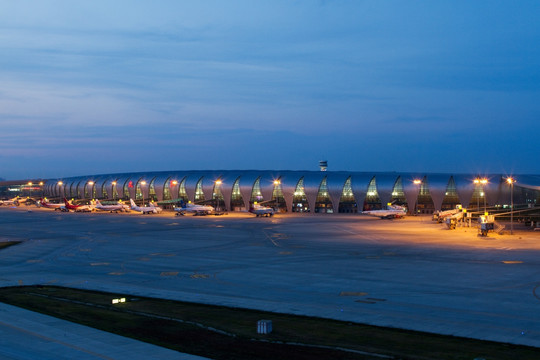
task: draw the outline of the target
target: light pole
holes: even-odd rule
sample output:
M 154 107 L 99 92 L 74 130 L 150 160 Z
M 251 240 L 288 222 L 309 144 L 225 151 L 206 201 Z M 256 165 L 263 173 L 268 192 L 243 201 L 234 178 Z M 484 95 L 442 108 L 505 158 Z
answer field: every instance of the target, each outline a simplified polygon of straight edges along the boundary
M 58 181 L 57 183 L 58 187 L 58 196 L 60 196 L 61 186 L 62 188 L 63 183 L 62 181 Z
M 91 189 L 90 194 L 91 201 L 94 197 L 94 182 L 92 181 L 90 181 L 86 184 L 90 185 Z
M 418 186 L 417 187 L 417 191 L 414 209 L 415 216 L 417 216 L 418 212 L 417 208 L 418 204 L 418 200 L 419 194 L 420 186 L 422 182 L 422 180 L 418 179 L 414 179 L 416 180 L 413 180 L 414 185 Z
M 220 210 L 219 206 L 219 202 L 218 191 L 216 190 L 219 190 L 220 195 L 221 193 L 220 185 L 222 184 L 222 181 L 219 179 L 215 181 L 214 194 L 213 194 L 215 198 L 216 204 L 215 208 L 217 212 L 218 211 Z
M 475 178 L 474 181 L 473 181 L 476 186 L 479 186 L 480 182 L 480 179 L 479 178 Z M 477 197 L 477 211 L 479 211 L 479 202 L 480 194 L 478 194 Z
M 510 177 L 509 177 L 506 179 L 508 184 L 510 184 L 511 190 L 511 230 L 510 232 L 513 236 L 513 214 L 514 210 L 513 195 L 514 184 L 516 181 L 514 178 Z
M 480 180 L 480 181 L 482 185 L 482 195 L 484 199 L 484 215 L 487 215 L 486 197 L 485 190 L 484 186 L 488 183 L 488 180 L 485 178 L 484 178 Z
M 116 184 L 117 186 L 117 182 L 116 181 L 112 181 L 112 188 L 113 198 L 113 202 L 117 201 L 115 199 L 115 195 L 117 191 Z
M 169 189 L 170 193 L 170 198 L 172 201 L 176 200 L 176 204 L 178 204 L 179 193 L 177 190 L 175 195 L 174 196 L 173 189 L 176 190 L 176 186 L 178 183 L 178 181 L 176 180 L 172 180 L 170 183 Z M 169 206 L 172 206 L 174 209 L 174 204 L 173 204 Z
M 143 186 L 146 185 L 146 180 L 145 182 L 144 180 L 140 182 L 141 195 L 142 199 L 142 205 L 140 206 L 144 207 L 144 193 Z
M 475 178 L 474 181 L 473 181 L 476 186 L 480 186 L 481 192 L 477 198 L 477 208 L 479 212 L 479 199 L 481 195 L 484 199 L 484 215 L 487 211 L 486 199 L 484 187 L 488 182 L 488 179 L 486 178 Z
M 278 213 L 280 212 L 279 203 L 279 197 L 280 193 L 279 192 L 275 190 L 276 199 L 276 207 L 275 211 Z M 277 189 L 277 188 L 280 184 L 280 180 L 278 179 L 276 180 L 274 180 L 274 188 Z

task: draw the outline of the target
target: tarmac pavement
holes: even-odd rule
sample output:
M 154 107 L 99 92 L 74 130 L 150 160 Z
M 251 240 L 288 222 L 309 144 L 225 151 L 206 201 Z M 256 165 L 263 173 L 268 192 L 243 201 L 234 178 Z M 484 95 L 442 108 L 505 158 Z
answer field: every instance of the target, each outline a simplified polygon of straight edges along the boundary
M 355 215 L 298 215 L 290 214 L 258 219 L 247 214 L 233 214 L 216 217 L 177 217 L 167 212 L 162 215 L 58 213 L 49 209 L 20 208 L 0 208 L 0 241 L 24 240 L 21 244 L 0 251 L 0 286 L 50 284 L 138 295 L 297 314 L 534 346 L 540 347 L 540 233 L 515 226 L 515 235 L 501 235 L 490 233 L 488 237 L 478 236 L 476 228 L 449 230 L 425 217 L 411 217 L 393 221 Z
M 125 359 L 202 360 L 206 358 L 185 354 L 171 350 L 91 328 L 66 321 L 6 304 L 0 302 L 0 359 L 19 360 L 35 359 L 46 360 L 102 360 Z

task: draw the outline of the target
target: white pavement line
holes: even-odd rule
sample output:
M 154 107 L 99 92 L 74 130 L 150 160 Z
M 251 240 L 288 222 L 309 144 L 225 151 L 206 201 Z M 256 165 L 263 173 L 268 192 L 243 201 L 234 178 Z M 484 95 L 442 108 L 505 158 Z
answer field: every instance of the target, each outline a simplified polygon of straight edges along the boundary
M 271 241 L 274 245 L 274 246 L 279 247 L 280 247 L 282 246 L 269 235 L 268 234 L 267 232 L 263 230 L 263 232 L 266 238 Z

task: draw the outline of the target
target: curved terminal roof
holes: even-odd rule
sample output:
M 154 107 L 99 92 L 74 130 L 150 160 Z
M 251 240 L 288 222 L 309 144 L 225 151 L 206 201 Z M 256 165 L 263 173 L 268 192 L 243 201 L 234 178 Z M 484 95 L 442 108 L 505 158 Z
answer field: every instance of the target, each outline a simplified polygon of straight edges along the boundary
M 244 209 L 248 209 L 257 184 L 260 188 L 260 203 L 271 203 L 276 200 L 277 186 L 281 188 L 285 204 L 284 209 L 289 212 L 297 210 L 295 205 L 304 195 L 310 212 L 338 212 L 344 194 L 346 182 L 350 180 L 353 195 L 359 211 L 363 209 L 365 201 L 377 201 L 381 207 L 395 200 L 399 193 L 404 193 L 405 204 L 410 209 L 417 206 L 427 212 L 444 208 L 454 207 L 458 203 L 465 207 L 484 205 L 492 206 L 508 204 L 510 200 L 510 187 L 506 182 L 506 176 L 501 174 L 492 174 L 480 176 L 473 174 L 414 173 L 382 172 L 314 171 L 237 170 L 173 171 L 90 175 L 65 178 L 49 179 L 44 186 L 45 196 L 52 197 L 113 199 L 147 199 L 173 202 L 186 194 L 189 202 L 213 202 L 221 195 L 226 210 L 232 210 L 233 185 L 238 180 L 238 188 L 244 203 Z M 534 175 L 516 176 L 517 182 L 514 186 L 531 190 L 523 201 L 536 203 L 540 201 L 540 176 Z M 487 184 L 474 184 L 475 178 L 486 178 Z M 303 194 L 295 192 L 301 179 L 303 183 Z M 326 191 L 321 187 L 326 180 Z M 322 202 L 332 205 L 322 206 Z

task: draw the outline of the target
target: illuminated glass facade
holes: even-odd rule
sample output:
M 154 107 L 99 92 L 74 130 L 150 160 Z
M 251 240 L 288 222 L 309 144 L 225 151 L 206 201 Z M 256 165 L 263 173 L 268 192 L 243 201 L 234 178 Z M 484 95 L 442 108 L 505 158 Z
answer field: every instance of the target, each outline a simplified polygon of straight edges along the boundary
M 327 184 L 327 177 L 324 177 L 320 184 L 319 189 L 317 195 L 314 212 L 319 213 L 333 213 L 333 205 L 329 195 L 329 190 Z
M 133 186 L 133 182 L 128 178 L 125 182 L 123 186 L 123 199 L 129 202 L 130 196 L 131 198 L 129 188 L 132 188 Z
M 239 181 L 240 183 L 240 177 L 238 177 L 234 182 L 233 184 L 231 198 L 231 205 L 230 207 L 232 211 L 241 211 L 245 210 L 245 206 L 244 201 L 242 194 L 240 190 Z
M 106 187 L 107 180 L 105 180 L 101 185 L 101 198 L 104 199 L 108 199 L 108 195 Z
M 149 185 L 149 197 L 150 201 L 157 201 L 158 199 L 156 192 L 154 182 L 155 184 L 156 177 L 154 177 L 151 181 Z
M 453 176 L 451 176 L 447 185 L 441 208 L 441 210 L 446 210 L 455 209 L 458 204 L 460 204 L 459 195 L 458 197 L 457 189 Z
M 163 200 L 171 200 L 172 198 L 170 189 L 172 180 L 171 179 L 170 181 L 171 177 L 168 177 L 164 184 L 163 195 Z
M 222 210 L 225 209 L 225 204 L 224 197 L 222 193 L 221 188 L 222 183 L 219 179 L 214 182 L 214 184 L 212 194 L 212 203 L 214 207 L 218 210 Z
M 201 177 L 197 183 L 196 185 L 195 192 L 195 198 L 194 196 L 195 203 L 197 203 L 205 201 L 205 197 L 202 186 L 203 177 Z
M 429 186 L 427 181 L 427 177 L 424 177 L 420 185 L 417 203 L 417 212 L 421 214 L 432 214 L 435 209 L 433 200 L 430 193 Z
M 391 199 L 390 203 L 394 205 L 397 205 L 402 206 L 408 209 L 409 208 L 408 204 L 403 187 L 403 184 L 401 176 L 400 177 L 399 175 L 394 184 L 391 195 Z
M 188 196 L 186 190 L 185 184 L 186 182 L 186 178 L 184 177 L 180 183 L 178 193 L 178 199 L 181 199 L 182 201 L 187 203 L 189 201 Z
M 292 211 L 295 212 L 310 212 L 309 203 L 305 192 L 304 183 L 304 176 L 298 182 L 295 189 L 294 193 Z
M 253 185 L 253 186 L 250 198 L 250 204 L 259 203 L 260 203 L 264 200 L 263 197 L 260 186 L 260 177 L 258 177 Z
M 483 184 L 474 183 L 476 176 L 468 174 L 430 174 L 392 173 L 293 171 L 183 171 L 94 175 L 46 180 L 42 190 L 44 195 L 58 202 L 63 196 L 80 200 L 99 198 L 104 200 L 135 199 L 151 199 L 158 202 L 179 200 L 210 203 L 217 199 L 226 211 L 247 210 L 250 204 L 256 202 L 288 212 L 335 213 L 353 213 L 361 211 L 360 206 L 366 209 L 382 208 L 388 203 L 406 205 L 412 211 L 416 203 L 420 214 L 429 214 L 435 210 L 453 208 L 458 204 L 472 210 L 478 207 L 483 211 L 484 201 L 487 207 L 508 207 L 510 202 L 510 186 L 506 183 L 504 175 L 484 175 L 485 180 Z M 540 202 L 540 181 L 540 176 L 532 175 L 517 176 L 517 181 L 514 185 L 514 200 L 516 207 L 534 206 Z M 219 179 L 223 182 L 217 187 L 214 179 Z M 148 183 L 141 187 L 142 180 Z
M 358 209 L 356 200 L 353 192 L 351 178 L 349 175 L 343 186 L 343 189 L 340 197 L 339 202 L 338 212 L 343 213 L 357 213 Z
M 371 180 L 368 186 L 366 196 L 364 201 L 364 205 L 363 207 L 364 211 L 373 210 L 378 210 L 382 209 L 382 204 L 377 190 L 376 177 L 374 176 Z
M 113 196 L 113 200 L 119 199 L 120 198 L 118 194 L 117 181 L 115 180 L 112 184 L 112 190 Z
M 272 200 L 274 209 L 279 212 L 287 212 L 287 208 L 285 199 L 284 197 L 280 179 L 276 179 L 278 180 L 274 180 L 274 186 L 272 194 Z

